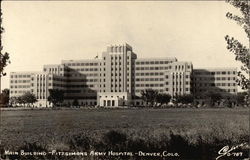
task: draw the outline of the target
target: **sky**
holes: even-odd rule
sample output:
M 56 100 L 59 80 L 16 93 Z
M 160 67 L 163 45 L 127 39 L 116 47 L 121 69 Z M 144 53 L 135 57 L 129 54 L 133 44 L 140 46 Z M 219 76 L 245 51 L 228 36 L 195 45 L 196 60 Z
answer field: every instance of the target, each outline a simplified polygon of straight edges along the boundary
M 43 64 L 59 64 L 61 60 L 82 59 L 91 59 L 105 51 L 107 46 L 111 44 L 120 44 L 127 43 L 131 45 L 138 58 L 163 57 L 175 57 L 180 61 L 192 61 L 194 68 L 219 67 L 239 67 L 239 63 L 234 60 L 234 55 L 226 49 L 225 35 L 233 36 L 246 45 L 249 43 L 243 29 L 233 21 L 226 18 L 227 11 L 240 15 L 239 11 L 229 4 L 222 1 L 148 1 L 144 2 L 136 1 L 47 1 L 2 1 L 3 19 L 3 26 L 5 29 L 3 36 L 3 50 L 10 53 L 11 64 L 8 65 L 5 70 L 7 74 L 2 80 L 2 89 L 9 88 L 9 73 L 19 71 L 42 71 Z

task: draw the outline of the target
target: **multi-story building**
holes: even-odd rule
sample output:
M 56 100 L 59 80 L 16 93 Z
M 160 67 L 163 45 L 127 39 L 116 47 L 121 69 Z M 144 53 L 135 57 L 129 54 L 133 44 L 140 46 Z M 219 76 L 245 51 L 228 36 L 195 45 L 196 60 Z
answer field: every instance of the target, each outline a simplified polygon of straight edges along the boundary
M 175 57 L 169 58 L 138 58 L 131 46 L 127 44 L 115 45 L 108 46 L 106 51 L 102 53 L 102 57 L 88 60 L 63 60 L 61 64 L 55 65 L 44 65 L 43 72 L 15 72 L 11 73 L 10 82 L 10 97 L 19 96 L 28 91 L 34 93 L 38 99 L 37 106 L 51 106 L 47 101 L 49 94 L 49 89 L 59 89 L 64 91 L 65 98 L 64 105 L 71 105 L 74 100 L 78 101 L 80 105 L 120 106 L 129 105 L 133 104 L 138 105 L 142 104 L 142 100 L 138 99 L 142 90 L 150 88 L 157 90 L 161 93 L 166 93 L 172 96 L 188 94 L 194 94 L 198 95 L 212 89 L 225 93 L 237 94 L 236 77 L 236 68 L 195 69 L 194 70 L 191 62 L 179 62 Z
M 192 77 L 193 84 L 192 88 L 193 90 L 193 94 L 199 96 L 197 97 L 201 96 L 207 92 L 212 91 L 214 91 L 220 93 L 224 95 L 237 93 L 237 86 L 236 82 L 237 76 L 237 68 L 208 68 L 204 69 L 194 69 L 193 72 L 193 79 Z
M 58 75 L 53 74 L 44 72 L 11 72 L 10 77 L 10 97 L 18 97 L 22 95 L 26 92 L 30 92 L 34 94 L 36 97 L 38 101 L 38 103 L 36 103 L 36 106 L 41 107 L 47 107 L 52 106 L 47 100 L 47 99 L 49 95 L 49 89 L 56 89 L 65 90 L 65 80 L 64 82 L 65 77 Z

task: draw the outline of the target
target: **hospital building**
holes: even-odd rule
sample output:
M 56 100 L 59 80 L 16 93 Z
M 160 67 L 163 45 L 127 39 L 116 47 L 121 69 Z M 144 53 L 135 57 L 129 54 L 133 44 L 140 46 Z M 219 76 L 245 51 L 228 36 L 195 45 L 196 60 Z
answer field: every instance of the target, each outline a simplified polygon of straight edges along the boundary
M 60 64 L 44 65 L 42 72 L 11 72 L 10 77 L 10 97 L 16 97 L 20 96 L 26 92 L 31 92 L 37 97 L 38 101 L 35 105 L 39 107 L 50 107 L 48 99 L 50 89 L 56 89 L 63 90 L 65 99 L 63 103 L 70 106 L 75 99 L 82 106 L 88 105 L 109 106 L 120 106 L 141 105 L 144 103 L 140 98 L 141 91 L 151 88 L 161 93 L 166 93 L 172 96 L 189 94 L 200 95 L 210 90 L 214 90 L 223 94 L 237 94 L 237 87 L 236 83 L 237 73 L 237 68 L 207 68 L 195 69 L 191 62 L 179 61 L 174 57 L 150 58 L 139 58 L 130 45 L 126 44 L 120 45 L 111 45 L 107 47 L 107 50 L 102 53 L 101 57 L 97 57 L 92 59 L 74 60 L 62 60 Z

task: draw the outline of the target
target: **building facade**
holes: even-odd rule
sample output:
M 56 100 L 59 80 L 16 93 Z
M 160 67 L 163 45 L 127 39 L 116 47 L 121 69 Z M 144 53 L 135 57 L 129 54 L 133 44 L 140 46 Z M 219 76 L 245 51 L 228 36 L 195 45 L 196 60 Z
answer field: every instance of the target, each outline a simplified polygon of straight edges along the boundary
M 192 82 L 193 80 L 193 85 L 192 90 L 193 88 L 193 94 L 202 96 L 204 94 L 207 92 L 212 91 L 223 94 L 223 95 L 232 94 L 236 94 L 237 92 L 237 86 L 236 82 L 237 76 L 237 68 L 208 68 L 206 69 L 194 69 L 193 71 L 193 75 Z
M 103 52 L 101 57 L 88 60 L 63 60 L 60 64 L 43 66 L 43 72 L 12 72 L 10 75 L 10 97 L 17 97 L 26 92 L 31 92 L 37 97 L 38 101 L 36 106 L 42 107 L 51 106 L 47 100 L 49 93 L 49 89 L 59 89 L 64 91 L 65 98 L 64 105 L 71 105 L 76 99 L 81 106 L 90 105 L 95 105 L 109 107 L 135 105 L 140 105 L 144 102 L 139 98 L 141 91 L 151 88 L 161 93 L 166 93 L 172 96 L 190 94 L 200 95 L 208 90 L 213 90 L 225 93 L 237 94 L 237 86 L 235 81 L 237 76 L 237 68 L 231 68 L 199 69 L 193 69 L 192 62 L 179 62 L 175 57 L 159 58 L 138 58 L 130 45 L 126 44 L 120 45 L 112 45 L 108 46 L 106 51 Z

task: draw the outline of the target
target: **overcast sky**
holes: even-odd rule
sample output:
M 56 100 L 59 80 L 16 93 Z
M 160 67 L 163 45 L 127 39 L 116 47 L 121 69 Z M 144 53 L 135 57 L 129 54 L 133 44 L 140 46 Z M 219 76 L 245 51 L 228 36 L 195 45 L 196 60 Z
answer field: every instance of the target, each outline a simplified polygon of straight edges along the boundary
M 217 67 L 239 67 L 239 63 L 235 63 L 234 56 L 226 48 L 226 43 L 223 37 L 228 34 L 235 37 L 247 45 L 248 41 L 242 28 L 233 21 L 226 19 L 225 14 L 229 11 L 238 14 L 240 12 L 228 4 L 223 1 L 179 1 L 135 2 L 109 1 L 105 2 L 75 1 L 71 2 L 67 1 L 47 1 L 43 2 L 27 1 L 2 1 L 3 17 L 3 25 L 5 29 L 3 36 L 3 41 L 4 51 L 10 52 L 11 64 L 5 69 L 8 75 L 2 79 L 2 88 L 9 88 L 9 72 L 18 71 L 41 71 L 44 64 L 59 64 L 61 60 L 78 59 L 91 59 L 100 54 L 106 49 L 107 45 L 114 44 L 127 43 L 131 45 L 138 58 L 153 57 L 175 57 L 180 61 L 192 61 L 194 68 Z

